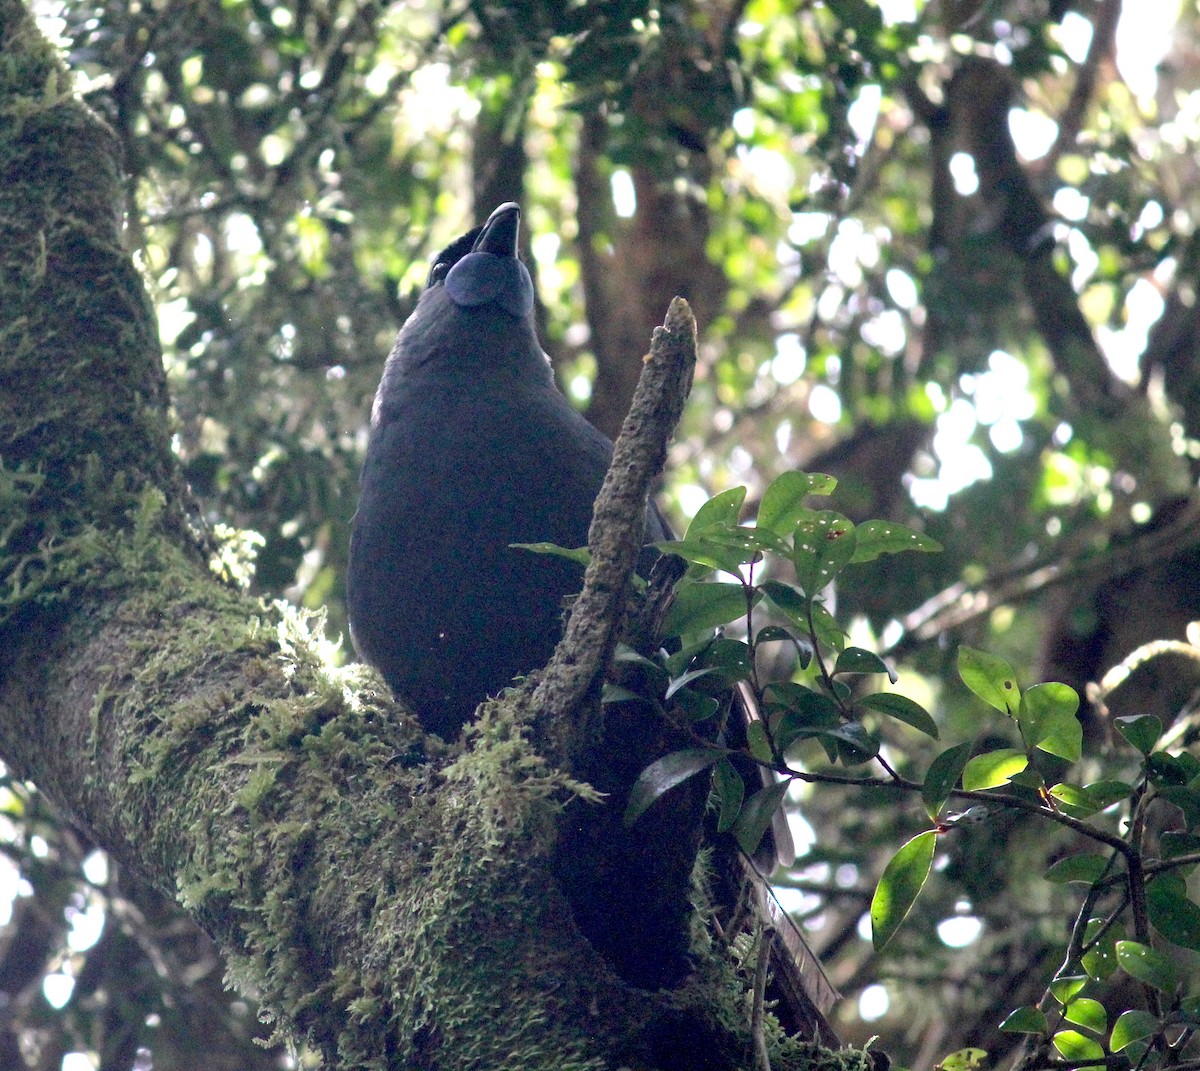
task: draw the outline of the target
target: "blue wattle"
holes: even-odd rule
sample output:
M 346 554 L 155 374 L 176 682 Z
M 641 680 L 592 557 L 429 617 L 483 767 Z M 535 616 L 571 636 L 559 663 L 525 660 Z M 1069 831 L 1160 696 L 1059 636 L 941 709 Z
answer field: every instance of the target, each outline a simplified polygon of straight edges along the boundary
M 532 310 L 534 296 L 533 284 L 528 271 L 520 260 L 484 252 L 472 252 L 460 259 L 449 271 L 444 284 L 449 295 L 458 305 L 469 307 L 494 302 L 514 317 L 523 318 Z

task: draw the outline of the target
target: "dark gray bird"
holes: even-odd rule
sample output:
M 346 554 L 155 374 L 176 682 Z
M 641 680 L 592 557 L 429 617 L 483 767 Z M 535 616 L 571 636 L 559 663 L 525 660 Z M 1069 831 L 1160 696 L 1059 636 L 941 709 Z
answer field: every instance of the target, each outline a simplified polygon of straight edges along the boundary
M 520 209 L 512 202 L 500 205 L 483 225 L 452 243 L 435 259 L 425 292 L 391 348 L 373 405 L 370 435 L 350 544 L 348 598 L 352 640 L 361 657 L 378 668 L 397 696 L 417 715 L 425 729 L 453 739 L 481 701 L 547 661 L 561 633 L 562 600 L 582 587 L 582 570 L 576 563 L 511 547 L 515 543 L 551 542 L 568 548 L 586 545 L 592 509 L 612 455 L 612 443 L 581 416 L 558 390 L 534 329 L 532 279 L 516 254 Z M 668 538 L 657 512 L 649 513 L 648 539 Z

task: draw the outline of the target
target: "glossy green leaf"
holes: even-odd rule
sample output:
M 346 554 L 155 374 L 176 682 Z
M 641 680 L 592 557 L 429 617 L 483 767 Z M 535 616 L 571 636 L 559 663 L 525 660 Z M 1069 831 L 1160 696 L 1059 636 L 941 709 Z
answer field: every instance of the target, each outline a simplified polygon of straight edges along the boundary
M 741 584 L 731 583 L 683 582 L 676 590 L 674 600 L 665 617 L 663 628 L 667 635 L 681 636 L 707 632 L 744 616 L 747 608 L 745 590 Z
M 987 1051 L 979 1048 L 970 1047 L 957 1050 L 944 1057 L 935 1067 L 935 1071 L 980 1071 L 988 1055 Z
M 1102 1045 L 1097 1041 L 1073 1030 L 1061 1030 L 1054 1034 L 1051 1040 L 1054 1046 L 1065 1059 L 1075 1061 L 1095 1059 L 1102 1060 L 1105 1054 Z
M 927 536 L 896 522 L 881 520 L 869 520 L 858 526 L 855 550 L 851 561 L 855 564 L 869 562 L 884 554 L 893 554 L 907 551 L 938 552 L 942 550 L 941 544 Z
M 1119 924 L 1114 924 L 1103 931 L 1103 936 L 1097 937 L 1104 926 L 1105 920 L 1098 918 L 1090 918 L 1086 924 L 1084 934 L 1084 947 L 1088 949 L 1082 957 L 1082 965 L 1089 978 L 1097 980 L 1107 980 L 1118 968 L 1115 947 L 1116 942 L 1125 938 L 1125 928 Z
M 1147 888 L 1147 904 L 1150 921 L 1159 934 L 1172 943 L 1200 953 L 1200 907 L 1189 898 L 1186 882 L 1177 874 L 1164 874 L 1154 880 Z
M 760 558 L 763 550 L 749 529 L 726 529 L 716 526 L 712 526 L 685 540 L 657 542 L 653 545 L 664 554 L 673 554 L 693 564 L 735 575 L 741 575 L 741 567 Z
M 969 758 L 972 744 L 968 741 L 945 750 L 933 760 L 926 774 L 922 789 L 922 798 L 931 818 L 936 821 L 939 812 L 953 790 Z
M 1073 817 L 1080 818 L 1086 818 L 1098 812 L 1101 808 L 1091 797 L 1087 790 L 1079 786 L 1060 782 L 1049 789 L 1049 794 L 1059 801 L 1061 810 Z
M 1106 858 L 1098 854 L 1081 853 L 1058 860 L 1047 870 L 1045 876 L 1048 881 L 1060 884 L 1075 882 L 1091 884 L 1098 880 L 1104 873 L 1108 865 Z
M 724 491 L 707 500 L 698 510 L 689 524 L 684 539 L 690 538 L 706 528 L 718 524 L 733 526 L 737 525 L 743 503 L 748 489 L 739 486 Z
M 1175 785 L 1166 785 L 1158 787 L 1158 794 L 1159 798 L 1173 804 L 1180 809 L 1189 829 L 1200 829 L 1200 785 L 1181 786 Z M 1158 755 L 1152 755 L 1151 761 Z
M 1152 714 L 1126 717 L 1117 717 L 1114 722 L 1118 732 L 1136 749 L 1144 754 L 1149 754 L 1162 734 L 1163 728 L 1162 722 Z
M 1174 964 L 1162 954 L 1144 944 L 1130 940 L 1116 942 L 1115 949 L 1118 963 L 1124 971 L 1139 981 L 1165 993 L 1173 993 L 1178 983 L 1178 975 Z
M 817 595 L 832 582 L 853 557 L 855 545 L 855 527 L 849 519 L 834 511 L 820 511 L 808 519 L 802 519 L 794 530 L 792 558 L 800 586 L 809 598 Z
M 723 752 L 714 748 L 684 749 L 670 753 L 657 760 L 642 771 L 633 785 L 623 819 L 625 825 L 632 825 L 659 797 L 672 788 L 716 763 L 723 757 Z
M 1075 998 L 1087 983 L 1088 979 L 1084 976 L 1063 976 L 1054 979 L 1051 983 L 1050 988 L 1051 993 L 1059 1003 L 1065 1005 Z
M 859 704 L 867 708 L 887 715 L 912 726 L 934 739 L 938 739 L 938 728 L 932 717 L 921 705 L 906 697 L 895 693 L 874 693 L 859 698 Z
M 845 633 L 825 606 L 823 601 L 819 599 L 814 601 L 812 608 L 813 625 L 817 640 L 823 646 L 835 652 L 841 651 L 845 645 Z M 835 682 L 835 688 L 841 683 Z
M 1074 1024 L 1103 1035 L 1107 1030 L 1107 1014 L 1103 1005 L 1098 1001 L 1088 998 L 1078 998 L 1066 1006 L 1065 1013 L 1065 1019 Z
M 1044 1034 L 1048 1028 L 1048 1022 L 1044 1013 L 1038 1008 L 1031 1006 L 1024 1006 L 1014 1010 L 1000 1025 L 999 1030 L 1009 1032 L 1039 1034 Z
M 770 602 L 795 626 L 801 636 L 807 637 L 809 632 L 808 611 L 808 601 L 802 593 L 792 586 L 779 581 L 767 580 L 761 585 L 761 589 Z
M 960 677 L 970 690 L 994 708 L 1004 713 L 1012 715 L 1018 710 L 1022 697 L 1017 683 L 1015 672 L 1009 663 L 1001 657 L 963 645 L 959 647 L 957 663 Z
M 1133 790 L 1129 783 L 1116 780 L 1102 780 L 1087 784 L 1084 787 L 1090 798 L 1103 810 L 1114 803 L 1129 797 Z
M 895 684 L 897 677 L 894 671 L 876 654 L 861 648 L 853 647 L 847 647 L 838 656 L 833 672 L 835 674 L 853 673 L 858 674 L 873 674 L 882 673 L 887 674 L 890 680 Z
M 1200 834 L 1177 831 L 1166 831 L 1160 837 L 1160 845 L 1162 856 L 1166 858 L 1172 858 L 1182 855 L 1200 853 Z
M 775 763 L 775 757 L 772 742 L 767 732 L 767 728 L 761 720 L 753 720 L 746 726 L 747 748 L 753 758 L 762 763 L 771 764 Z
M 1076 715 L 1079 704 L 1078 694 L 1067 685 L 1053 682 L 1033 686 L 1021 697 L 1017 718 L 1027 744 L 1071 762 L 1078 762 L 1082 753 L 1082 726 Z
M 717 828 L 719 833 L 728 832 L 733 826 L 740 812 L 744 796 L 744 781 L 727 757 L 717 763 L 714 772 L 714 785 L 719 807 Z
M 800 471 L 784 472 L 772 481 L 763 492 L 755 525 L 781 536 L 790 535 L 796 523 L 805 512 L 804 499 L 811 495 L 830 495 L 838 482 L 831 476 L 817 473 L 813 474 Z
M 838 758 L 846 765 L 857 765 L 872 760 L 879 752 L 879 740 L 876 735 L 870 732 L 862 724 L 850 722 L 826 734 L 837 741 Z
M 780 807 L 789 787 L 789 781 L 780 781 L 764 787 L 745 801 L 733 827 L 733 832 L 738 844 L 747 855 L 752 855 L 757 849 L 776 812 Z
M 645 702 L 647 698 L 631 690 L 606 680 L 602 686 L 601 703 L 605 705 L 632 701 Z
M 974 757 L 966 765 L 962 773 L 963 788 L 969 790 L 981 790 L 996 787 L 1007 783 L 1012 776 L 1024 770 L 1028 761 L 1024 751 L 1012 749 L 997 749 Z
M 1120 1052 L 1132 1043 L 1151 1036 L 1159 1029 L 1160 1024 L 1156 1017 L 1145 1011 L 1131 1008 L 1121 1014 L 1114 1025 L 1110 1039 L 1110 1046 L 1113 1052 Z
M 870 908 L 873 946 L 877 952 L 885 947 L 911 909 L 930 872 L 936 843 L 936 831 L 930 830 L 919 834 L 904 844 L 888 863 L 875 891 Z
M 682 689 L 672 696 L 673 711 L 682 713 L 689 723 L 696 723 L 713 718 L 721 709 L 721 702 L 715 697 L 687 689 Z
M 563 558 L 587 566 L 590 562 L 590 551 L 588 547 L 574 548 L 565 548 L 549 542 L 538 542 L 534 543 L 519 543 L 509 544 L 510 548 L 523 550 L 539 554 Z

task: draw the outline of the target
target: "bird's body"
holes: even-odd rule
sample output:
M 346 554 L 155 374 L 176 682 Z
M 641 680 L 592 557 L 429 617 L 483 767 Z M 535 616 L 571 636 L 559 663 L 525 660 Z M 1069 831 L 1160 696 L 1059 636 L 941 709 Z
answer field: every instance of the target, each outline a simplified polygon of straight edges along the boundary
M 585 546 L 594 502 L 611 458 L 612 444 L 573 408 L 557 387 L 531 321 L 532 283 L 516 255 L 517 206 L 508 203 L 495 210 L 485 227 L 460 239 L 440 255 L 430 273 L 430 284 L 391 350 L 373 407 L 369 443 L 351 541 L 348 596 L 352 636 L 360 656 L 377 667 L 399 698 L 416 713 L 426 729 L 452 739 L 482 700 L 547 661 L 561 633 L 562 599 L 582 587 L 582 571 L 575 562 L 516 548 L 510 544 L 548 542 L 567 547 Z M 656 518 L 650 538 L 666 538 Z

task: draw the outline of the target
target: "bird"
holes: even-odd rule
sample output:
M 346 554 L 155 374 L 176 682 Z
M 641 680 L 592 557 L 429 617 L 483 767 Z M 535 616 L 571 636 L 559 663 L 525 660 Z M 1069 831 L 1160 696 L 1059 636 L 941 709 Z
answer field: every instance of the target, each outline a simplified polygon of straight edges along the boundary
M 534 283 L 517 253 L 521 208 L 508 201 L 495 209 L 485 223 L 454 241 L 435 258 L 419 302 L 394 341 L 372 407 L 368 443 L 351 535 L 347 587 L 351 639 L 361 659 L 375 666 L 396 695 L 426 730 L 453 741 L 482 701 L 547 662 L 562 631 L 563 599 L 582 588 L 582 569 L 577 562 L 512 546 L 548 542 L 568 549 L 586 546 L 593 505 L 612 457 L 612 442 L 588 422 L 558 388 L 534 327 Z M 668 539 L 667 527 L 656 508 L 647 512 L 647 542 Z
M 593 506 L 612 457 L 613 443 L 585 419 L 559 390 L 534 328 L 534 284 L 518 253 L 520 207 L 509 201 L 434 257 L 422 297 L 394 340 L 373 403 L 357 511 L 352 522 L 347 587 L 351 639 L 361 659 L 373 665 L 426 731 L 455 740 L 482 701 L 547 662 L 562 632 L 563 600 L 583 585 L 579 563 L 513 546 L 549 542 L 568 549 L 586 545 Z M 625 980 L 651 988 L 674 983 L 688 968 L 689 889 L 708 786 L 699 780 L 673 806 L 642 817 L 641 831 L 624 829 L 618 808 L 574 812 L 564 827 L 556 869 L 583 933 L 606 955 Z M 805 975 L 795 1024 L 821 1023 L 826 1032 L 827 984 L 808 948 L 798 953 L 778 937 L 781 985 Z M 584 757 L 577 773 L 611 794 L 626 794 L 640 769 L 634 755 L 619 748 Z M 609 716 L 624 742 L 659 731 L 641 713 Z M 670 526 L 652 501 L 646 508 L 646 543 L 669 541 Z M 625 909 L 628 888 L 658 889 L 664 906 L 659 913 L 649 901 L 633 916 Z M 742 689 L 734 699 L 742 720 L 754 718 L 757 704 Z M 776 851 L 792 852 L 785 822 L 774 830 Z M 652 550 L 641 555 L 638 572 L 647 573 L 656 557 Z M 744 872 L 761 885 L 762 874 L 746 859 Z

